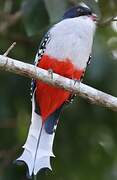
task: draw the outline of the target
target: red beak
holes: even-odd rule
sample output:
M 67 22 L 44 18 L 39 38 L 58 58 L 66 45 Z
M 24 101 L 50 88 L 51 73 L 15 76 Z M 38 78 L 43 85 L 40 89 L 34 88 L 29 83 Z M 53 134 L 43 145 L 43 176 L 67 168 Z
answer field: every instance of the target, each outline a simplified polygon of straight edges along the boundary
M 93 21 L 97 21 L 97 15 L 96 14 L 92 14 L 92 16 L 91 17 Z

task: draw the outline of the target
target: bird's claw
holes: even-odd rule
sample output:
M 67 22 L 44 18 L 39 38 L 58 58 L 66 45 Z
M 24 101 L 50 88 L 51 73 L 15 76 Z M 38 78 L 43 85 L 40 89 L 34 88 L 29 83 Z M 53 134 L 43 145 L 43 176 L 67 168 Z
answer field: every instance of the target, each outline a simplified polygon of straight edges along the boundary
M 74 86 L 76 83 L 80 83 L 80 80 L 76 79 L 72 79 L 74 80 Z
M 48 73 L 50 76 L 52 80 L 53 78 L 53 71 L 50 67 L 50 69 L 48 69 Z

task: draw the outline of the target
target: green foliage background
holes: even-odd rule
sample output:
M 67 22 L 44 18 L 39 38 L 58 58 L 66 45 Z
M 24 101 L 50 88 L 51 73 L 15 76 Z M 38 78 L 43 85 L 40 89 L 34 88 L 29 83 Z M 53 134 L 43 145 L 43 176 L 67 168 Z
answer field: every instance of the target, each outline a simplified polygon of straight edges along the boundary
M 89 103 L 78 97 L 73 104 L 68 106 L 62 114 L 55 138 L 54 147 L 56 158 L 52 160 L 53 172 L 40 173 L 37 178 L 44 180 L 55 180 L 117 180 L 117 113 L 111 111 L 104 108 L 89 104 Z M 75 0 L 24 0 L 26 1 L 18 0 L 16 1 L 10 0 L 0 1 L 0 46 L 1 54 L 3 54 L 13 41 L 17 41 L 17 45 L 9 55 L 12 57 L 25 62 L 32 63 L 40 41 L 43 35 L 51 25 L 59 20 L 66 9 L 79 1 Z M 26 179 L 26 167 L 13 165 L 12 162 L 23 152 L 21 147 L 25 142 L 30 122 L 31 112 L 30 89 L 30 79 L 16 75 L 1 71 L 0 72 L 0 180 L 22 180 Z M 91 64 L 88 68 L 83 82 L 110 94 L 117 97 L 117 59 L 114 59 L 112 55 L 112 51 L 117 49 L 117 40 L 110 44 L 109 46 L 107 42 L 111 39 L 117 37 L 117 31 L 114 31 L 110 23 L 97 28 L 93 50 L 93 56 Z M 94 0 L 85 1 L 98 15 L 102 21 L 117 15 L 117 0 L 99 0 L 97 4 Z M 21 14 L 21 18 L 16 22 L 2 30 L 2 28 L 5 23 L 9 24 L 9 19 L 10 15 L 14 15 L 19 10 Z

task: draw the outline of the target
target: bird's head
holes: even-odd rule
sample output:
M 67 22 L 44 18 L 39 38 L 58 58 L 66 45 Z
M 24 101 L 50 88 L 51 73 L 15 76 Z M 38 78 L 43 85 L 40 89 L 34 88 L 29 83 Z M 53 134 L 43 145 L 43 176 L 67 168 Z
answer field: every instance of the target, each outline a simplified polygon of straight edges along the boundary
M 93 13 L 91 9 L 87 6 L 83 4 L 80 5 L 76 6 L 75 6 L 71 8 L 66 11 L 63 17 L 63 19 L 73 18 L 83 16 L 90 16 L 91 17 L 94 22 L 95 20 L 96 22 L 97 18 L 96 14 Z

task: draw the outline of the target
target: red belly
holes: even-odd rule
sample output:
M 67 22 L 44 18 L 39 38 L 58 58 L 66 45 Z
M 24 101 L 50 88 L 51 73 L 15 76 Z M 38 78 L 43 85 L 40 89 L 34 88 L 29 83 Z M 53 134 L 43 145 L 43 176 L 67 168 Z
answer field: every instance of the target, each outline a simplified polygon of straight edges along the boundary
M 40 108 L 41 114 L 43 121 L 44 121 L 57 109 L 69 98 L 70 94 L 70 92 L 64 90 L 56 87 L 54 87 L 42 82 L 43 81 L 36 81 L 36 88 L 37 86 L 36 95 L 36 101 Z M 44 69 L 49 70 L 47 69 L 52 69 L 54 73 L 56 73 L 60 75 L 71 79 L 75 79 L 80 80 L 81 77 L 84 72 L 84 70 L 77 70 L 72 63 L 68 59 L 64 61 L 58 61 L 57 59 L 49 57 L 50 56 L 44 55 L 41 60 L 38 64 L 37 66 Z

